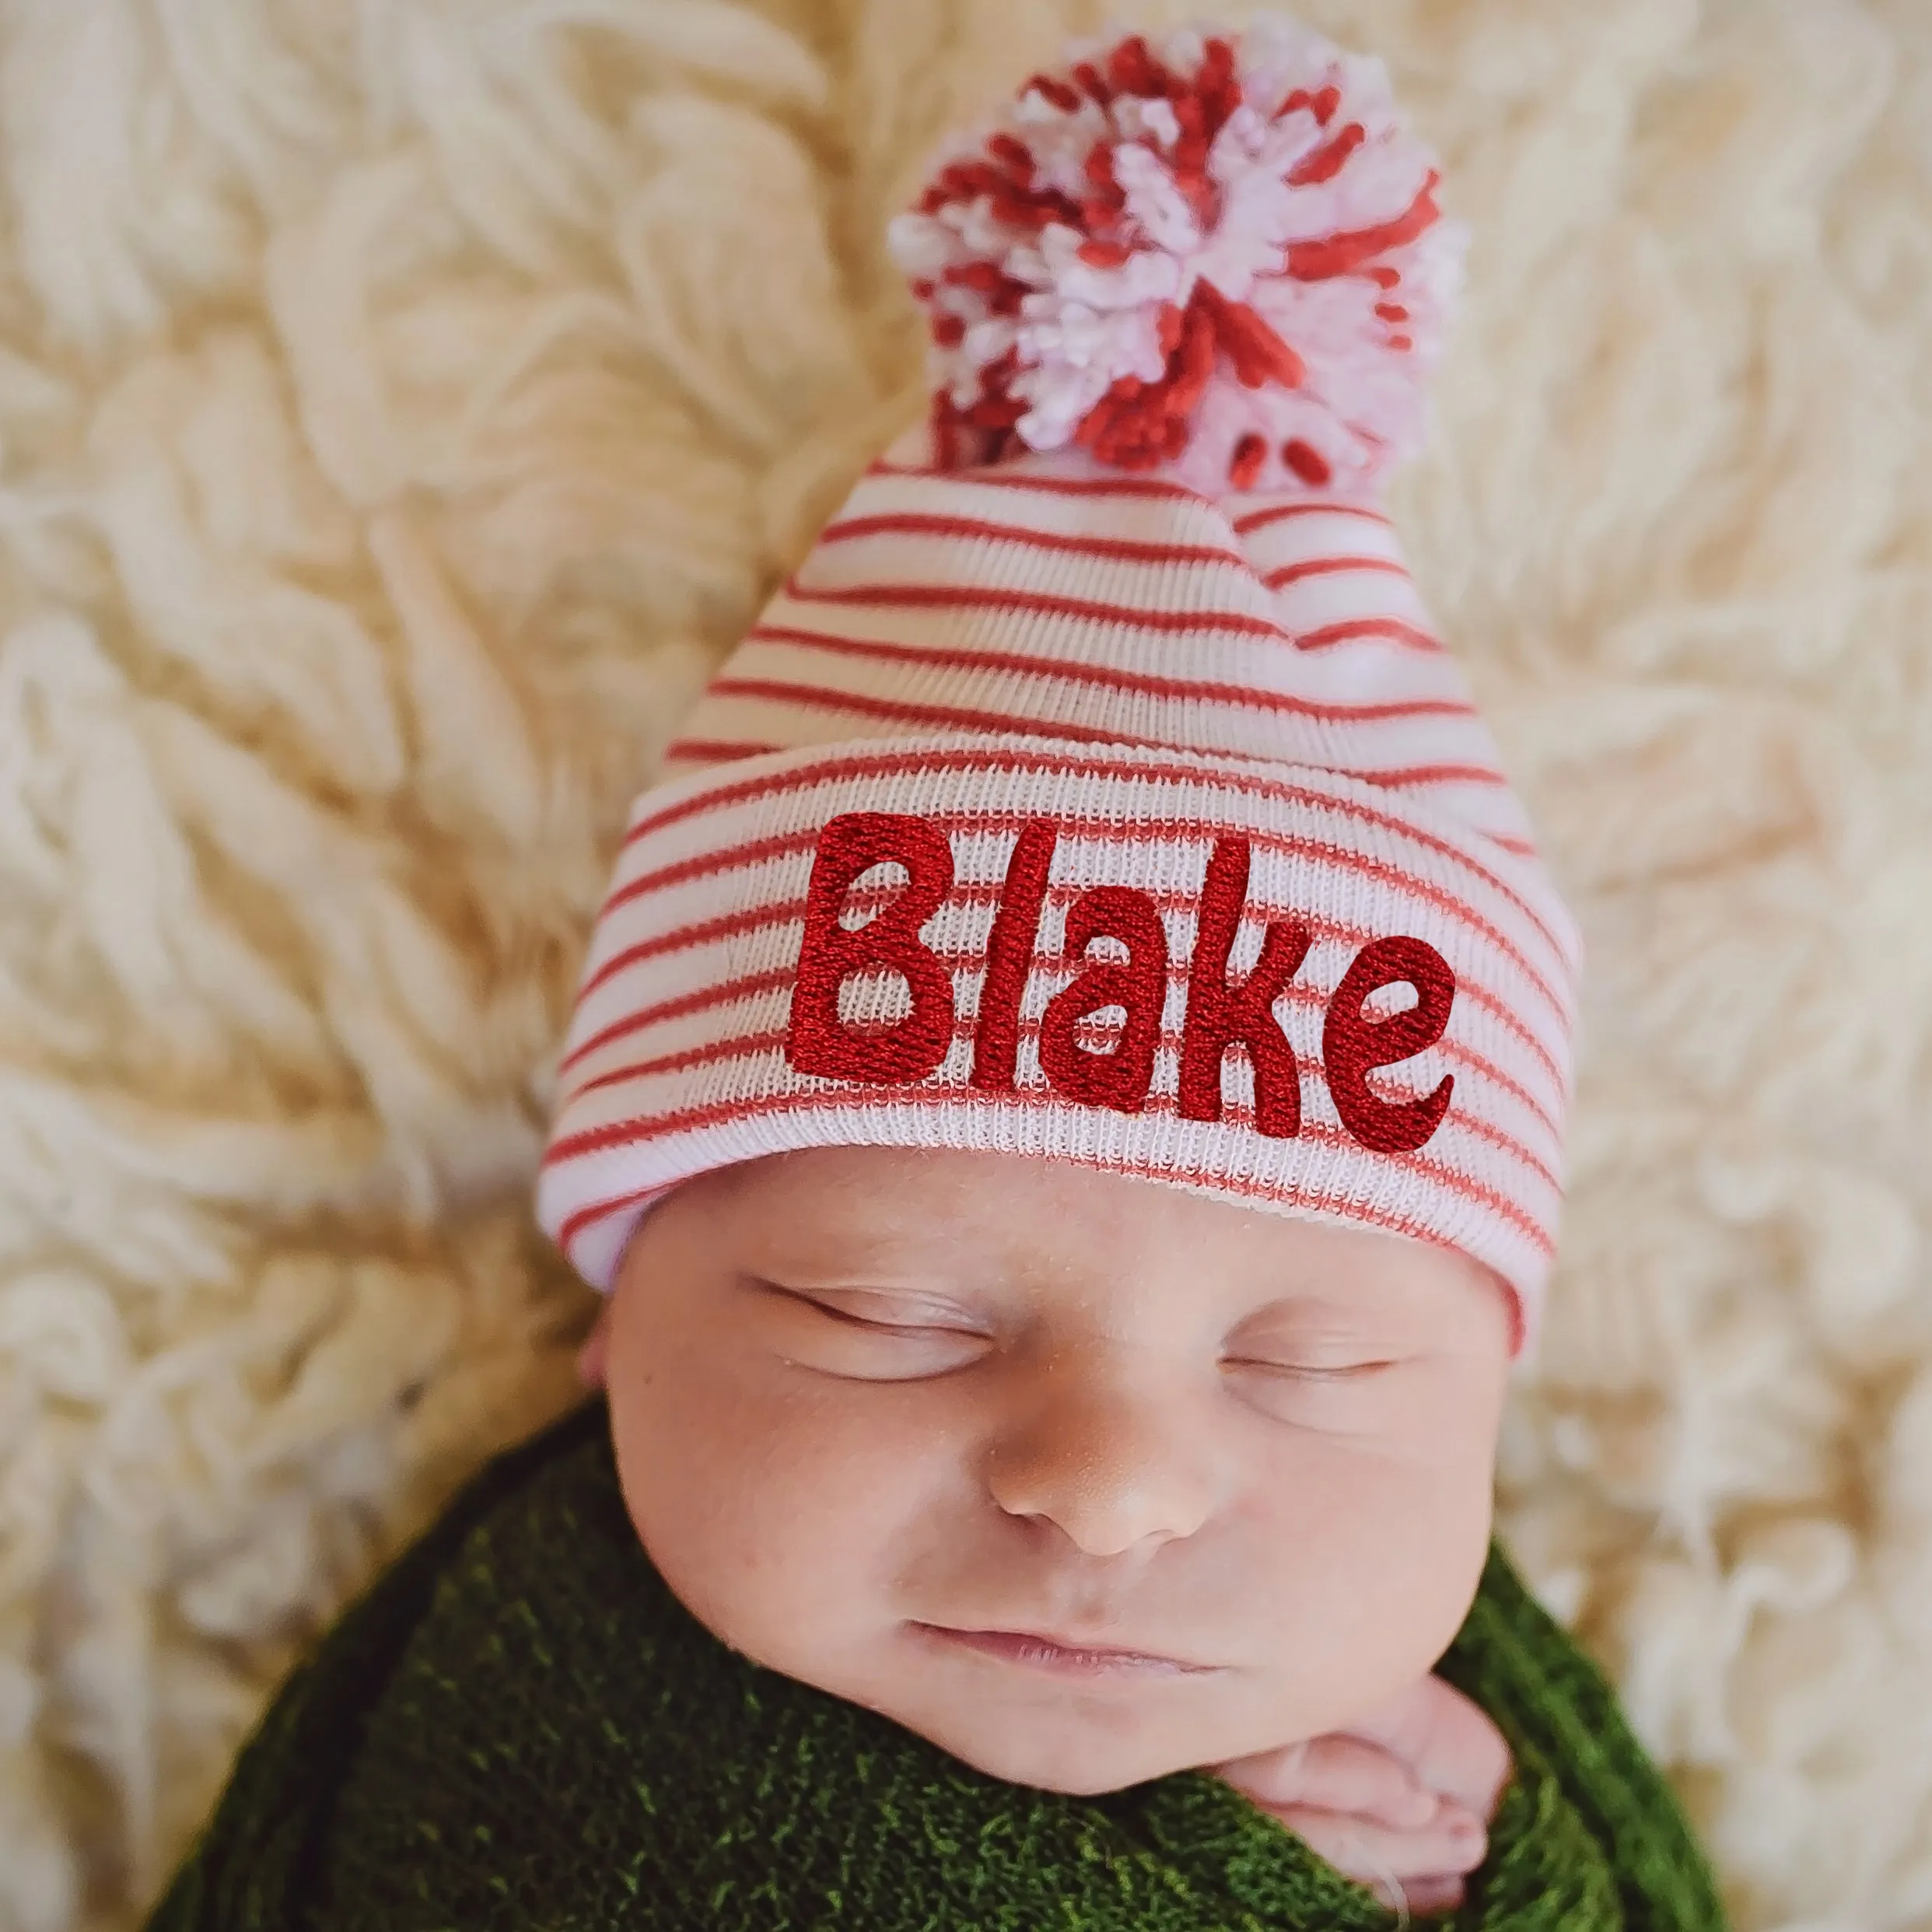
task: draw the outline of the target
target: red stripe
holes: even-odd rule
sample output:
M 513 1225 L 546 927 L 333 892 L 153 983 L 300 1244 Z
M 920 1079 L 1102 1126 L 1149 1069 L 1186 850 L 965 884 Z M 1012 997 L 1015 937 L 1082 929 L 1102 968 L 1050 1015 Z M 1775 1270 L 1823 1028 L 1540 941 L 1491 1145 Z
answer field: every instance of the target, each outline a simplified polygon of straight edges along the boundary
M 1286 565 L 1264 575 L 1263 580 L 1271 588 L 1279 589 L 1305 579 L 1332 574 L 1353 572 L 1377 572 L 1405 577 L 1409 574 L 1405 565 L 1398 560 L 1374 557 L 1353 555 L 1314 558 Z
M 914 703 L 779 679 L 746 678 L 720 675 L 712 681 L 708 695 L 746 697 L 799 705 L 812 709 L 842 711 L 905 724 L 940 725 L 992 732 L 1008 731 L 1081 744 L 1122 744 L 1166 750 L 1153 741 L 1095 727 L 1050 722 L 957 706 Z
M 661 954 L 803 917 L 804 901 L 800 897 L 774 906 L 747 908 L 660 933 L 614 954 L 586 979 L 579 992 L 579 1003 L 619 971 Z M 1511 1031 L 1540 1059 L 1560 1090 L 1564 1077 L 1546 1049 L 1501 998 L 1472 982 L 1459 989 Z M 1247 915 L 1252 919 L 1296 919 L 1311 926 L 1321 936 L 1360 946 L 1378 935 L 1300 909 L 1255 905 Z M 1543 996 L 1560 1024 L 1566 1024 L 1564 1008 L 1512 945 L 1461 901 L 1441 894 L 1441 901 L 1464 915 L 1464 923 L 1489 936 L 1515 961 L 1526 979 Z M 775 855 L 776 841 L 767 839 L 703 854 L 679 864 L 680 882 L 730 870 L 742 862 L 738 854 L 756 845 L 761 857 Z M 961 819 L 933 814 L 929 821 L 949 831 L 970 825 L 975 829 L 1014 830 L 1025 821 L 1020 815 Z M 1356 856 L 1311 841 L 1285 841 L 1255 834 L 1271 849 L 1294 851 L 1347 862 Z M 963 905 L 990 905 L 999 898 L 998 885 L 957 884 L 948 899 Z M 1176 891 L 1149 894 L 1164 912 L 1195 910 L 1193 895 Z M 656 887 L 648 874 L 612 894 L 611 901 L 647 897 Z M 1083 828 L 1080 835 L 1132 842 L 1139 828 Z M 1076 897 L 1083 887 L 1059 886 L 1049 889 L 1049 899 L 1063 905 Z M 819 835 L 816 828 L 788 836 L 798 852 L 810 848 Z M 1190 836 L 1202 835 L 1202 828 L 1188 823 L 1179 828 Z M 1373 862 L 1362 862 L 1354 868 L 1376 876 Z
M 1244 536 L 1279 521 L 1311 515 L 1332 515 L 1359 517 L 1387 527 L 1391 521 L 1384 513 L 1363 506 L 1332 502 L 1300 501 L 1267 507 L 1235 518 L 1232 526 L 1237 534 Z
M 666 760 L 686 760 L 714 763 L 775 754 L 785 747 L 770 743 L 687 737 L 674 740 L 662 754 Z
M 556 1070 L 560 1078 L 597 1051 L 632 1033 L 740 999 L 748 999 L 790 984 L 795 977 L 795 968 L 787 966 L 705 987 L 644 1007 L 607 1026 L 564 1055 Z
M 1368 782 L 1393 789 L 1428 784 L 1466 782 L 1507 789 L 1509 781 L 1503 775 L 1484 767 L 1442 765 L 1376 771 L 1354 768 L 1348 774 Z M 664 762 L 712 765 L 779 752 L 783 748 L 773 744 L 695 739 L 675 740 L 663 754 Z M 1485 834 L 1496 845 L 1524 857 L 1534 857 L 1535 849 L 1529 842 L 1495 831 Z
M 886 533 L 1007 541 L 1030 548 L 1115 561 L 1156 564 L 1225 562 L 1245 568 L 1247 561 L 1239 551 L 1226 547 L 1153 542 L 1064 534 L 957 516 L 906 513 L 846 518 L 829 525 L 817 541 L 821 545 Z
M 831 1111 L 874 1111 L 922 1098 L 922 1089 L 883 1094 L 842 1092 L 788 1097 L 761 1108 L 740 1098 L 694 1108 L 654 1119 L 618 1123 L 559 1143 L 546 1157 L 546 1166 L 611 1146 L 637 1145 L 737 1117 L 766 1118 Z M 1143 1176 L 1157 1172 L 1258 1199 L 1292 1200 L 1303 1206 L 1327 1205 L 1347 1218 L 1413 1232 L 1407 1224 L 1375 1215 L 1352 1196 L 1318 1196 L 1297 1188 L 1273 1187 L 1214 1171 L 1118 1165 L 1118 1171 Z M 1545 1230 L 1506 1198 L 1451 1169 L 1412 1153 L 1380 1157 L 1421 1174 L 1445 1191 L 1487 1208 L 1511 1223 L 1544 1255 L 1553 1253 L 1552 1242 Z M 661 1192 L 664 1184 L 595 1202 L 566 1218 L 556 1238 L 566 1253 L 584 1227 L 632 1203 Z M 1298 1139 L 1320 1146 L 1357 1149 L 1357 1143 L 1340 1130 L 1306 1122 Z M 1011 1111 L 1013 1102 L 989 1101 L 947 1090 L 930 1094 L 933 1102 L 990 1111 Z M 1224 1122 L 1239 1127 L 1252 1125 L 1249 1109 L 1225 1108 Z M 1174 1108 L 1164 1097 L 1150 1095 L 1144 1111 L 1171 1117 Z M 1020 1105 L 1065 1105 L 1055 1097 L 1037 1092 L 1020 1097 Z M 1087 1157 L 1058 1154 L 1093 1165 L 1117 1166 Z
M 786 1044 L 789 1028 L 781 1027 L 758 1034 L 730 1037 L 628 1063 L 590 1078 L 569 1090 L 562 1103 L 564 1109 L 572 1106 L 590 1094 L 625 1082 L 683 1070 L 724 1060 L 747 1059 L 775 1050 Z M 971 1037 L 971 1027 L 955 1029 L 954 1039 Z
M 802 917 L 804 901 L 800 898 L 782 908 L 744 908 L 672 929 L 625 947 L 604 963 L 579 988 L 579 1003 L 616 974 L 648 959 L 719 940 L 730 938 L 763 926 L 782 924 L 788 918 Z
M 1507 788 L 1507 780 L 1502 774 L 1486 767 L 1468 765 L 1440 764 L 1409 767 L 1384 771 L 1351 771 L 1347 774 L 1381 786 L 1398 788 L 1406 785 L 1465 782 Z
M 1171 742 L 1073 725 L 1062 725 L 995 713 L 957 712 L 946 707 L 914 705 L 905 701 L 874 699 L 817 685 L 793 685 L 787 681 L 729 680 L 722 696 L 764 698 L 776 702 L 781 694 L 793 695 L 807 708 L 835 710 L 849 709 L 865 715 L 910 724 L 948 724 L 977 732 L 1023 736 L 1045 744 L 1061 744 L 1156 751 L 1171 751 Z M 1272 754 L 1220 747 L 1210 755 L 1249 767 L 1272 768 L 1283 761 Z M 775 752 L 824 748 L 828 740 L 809 737 L 793 747 L 772 747 Z M 863 740 L 885 745 L 905 742 L 895 734 Z
M 1392 831 L 1463 866 L 1507 899 L 1532 925 L 1559 959 L 1569 955 L 1535 909 L 1504 880 L 1454 843 L 1372 807 L 1248 772 L 1220 773 L 1211 768 L 1175 764 L 1111 764 L 1030 748 L 928 747 L 852 754 L 781 774 L 768 774 L 717 786 L 660 808 L 629 827 L 624 844 L 707 810 L 853 777 L 891 777 L 905 774 L 992 767 L 1002 772 L 1123 779 L 1164 779 L 1189 782 L 1224 785 L 1236 793 L 1326 808 L 1348 819 Z M 1196 833 L 1239 828 L 1195 824 Z
M 710 686 L 711 695 L 793 703 L 810 709 L 840 711 L 906 725 L 933 725 L 1027 735 L 1047 740 L 1167 751 L 1171 748 L 1167 739 L 1151 739 L 1103 727 L 1079 726 L 1041 718 L 877 697 L 836 687 L 799 683 L 790 680 L 733 677 L 720 674 Z M 1391 787 L 1405 782 L 1402 774 L 1351 768 L 1344 775 Z M 1272 766 L 1282 761 L 1269 754 L 1220 747 L 1214 754 Z M 1508 782 L 1502 775 L 1473 766 L 1447 766 L 1438 768 L 1461 776 L 1478 775 L 1499 786 Z M 1416 767 L 1414 772 L 1426 774 L 1433 768 Z
M 989 471 L 950 471 L 892 464 L 880 458 L 867 467 L 866 474 L 926 478 L 947 484 L 1020 489 L 1059 495 L 1150 497 L 1207 503 L 1209 499 L 1183 485 L 1157 479 L 1114 478 L 1051 478 Z
M 747 1059 L 777 1050 L 785 1044 L 788 1030 L 782 1027 L 755 1034 L 734 1036 L 664 1053 L 594 1076 L 570 1091 L 562 1106 L 567 1108 L 591 1093 L 629 1081 L 726 1061 Z M 1537 1173 L 1552 1190 L 1560 1192 L 1560 1180 L 1538 1155 L 1500 1126 L 1475 1114 L 1453 1108 L 1447 1118 L 1508 1153 Z M 1318 1058 L 1297 1054 L 1297 1063 L 1302 1072 L 1316 1073 L 1326 1085 L 1326 1065 Z M 1018 1037 L 1037 1048 L 1041 1024 L 1038 1020 L 1022 1020 Z M 956 1044 L 973 1039 L 977 1020 L 968 1017 L 957 1023 L 953 1036 Z M 1163 1030 L 1159 1046 L 1178 1054 L 1183 1039 L 1179 1031 Z M 1302 997 L 1300 1004 L 1320 1003 L 1321 995 Z
M 1364 638 L 1374 638 L 1435 653 L 1445 649 L 1440 639 L 1426 632 L 1393 618 L 1360 618 L 1339 622 L 1296 635 L 1294 640 L 1297 648 L 1305 650 L 1318 649 Z
M 1476 708 L 1465 701 L 1444 699 L 1358 705 L 1321 703 L 1258 687 L 1153 675 L 1070 660 L 1047 660 L 1023 653 L 923 646 L 868 639 L 761 623 L 746 633 L 745 642 L 787 643 L 831 654 L 951 670 L 999 671 L 1172 698 L 1226 704 L 1332 722 L 1355 723 L 1397 718 L 1442 716 L 1474 717 Z
M 1273 620 L 1254 614 L 1237 611 L 1139 607 L 1025 590 L 927 583 L 887 583 L 820 589 L 803 586 L 795 578 L 785 586 L 785 596 L 799 603 L 848 606 L 1018 611 L 1122 625 L 1162 634 L 1193 632 L 1221 632 L 1292 642 L 1290 634 Z
M 811 709 L 841 711 L 907 725 L 941 725 L 988 732 L 1027 735 L 1046 740 L 1164 751 L 1171 748 L 1166 740 L 1150 739 L 1115 730 L 959 706 L 914 703 L 909 700 L 880 698 L 836 687 L 799 683 L 790 680 L 719 677 L 713 681 L 714 694 L 794 703 Z M 1220 747 L 1216 755 L 1272 765 L 1280 761 L 1262 754 Z
M 719 983 L 643 1009 L 607 1027 L 564 1057 L 557 1070 L 560 1077 L 602 1048 L 648 1027 L 756 996 L 792 982 L 795 971 L 789 967 Z M 1514 1097 L 1560 1144 L 1561 1127 L 1545 1103 L 1510 1074 L 1465 1044 L 1445 1037 L 1435 1048 L 1458 1065 L 1468 1066 Z M 1291 983 L 1280 997 L 1307 1007 L 1323 1005 L 1330 996 L 1320 989 Z M 940 955 L 954 975 L 983 970 L 984 957 L 977 953 L 950 953 Z M 1040 958 L 1039 968 L 1045 975 L 1071 977 L 1079 964 L 1062 954 Z M 1166 975 L 1169 988 L 1185 986 L 1189 973 L 1186 965 L 1172 965 Z M 564 1090 L 558 1111 L 579 1094 L 590 1090 L 589 1085 Z
M 721 849 L 710 848 L 684 859 L 666 864 L 612 887 L 597 918 L 600 925 L 624 904 L 679 884 L 781 857 L 793 856 L 814 846 L 821 835 L 821 828 L 772 835 Z M 952 817 L 930 821 L 951 831 L 968 821 Z

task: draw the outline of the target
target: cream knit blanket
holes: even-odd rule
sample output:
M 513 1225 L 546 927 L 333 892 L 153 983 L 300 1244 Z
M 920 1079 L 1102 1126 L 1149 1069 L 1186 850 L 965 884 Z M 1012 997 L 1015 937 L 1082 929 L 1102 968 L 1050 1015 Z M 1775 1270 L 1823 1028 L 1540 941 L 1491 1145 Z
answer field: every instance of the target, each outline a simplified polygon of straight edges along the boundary
M 122 1926 L 163 1878 L 291 1653 L 486 1452 L 562 1407 L 585 1301 L 530 1234 L 527 1195 L 555 1042 L 621 812 L 703 675 L 920 395 L 919 331 L 881 237 L 944 128 L 1105 13 L 1083 0 L 8 0 L 0 17 L 0 1929 Z M 1678 1778 L 1751 1929 L 1932 1927 L 1932 9 L 1915 0 L 1318 0 L 1311 23 L 1386 58 L 1477 237 L 1431 451 L 1395 499 L 1422 586 L 1465 663 L 1591 944 L 1570 1203 L 1544 1359 L 1522 1387 L 1505 1456 L 1506 1528 L 1524 1572 L 1618 1676 L 1637 1731 Z M 1118 16 L 1158 23 L 1193 9 L 1123 0 Z

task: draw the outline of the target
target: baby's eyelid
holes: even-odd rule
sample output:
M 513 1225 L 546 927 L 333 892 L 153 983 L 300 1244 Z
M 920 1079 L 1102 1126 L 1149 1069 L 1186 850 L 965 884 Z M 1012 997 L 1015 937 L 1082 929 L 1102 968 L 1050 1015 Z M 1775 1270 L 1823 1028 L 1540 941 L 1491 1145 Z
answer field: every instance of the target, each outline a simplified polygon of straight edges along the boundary
M 1374 1356 L 1344 1362 L 1297 1361 L 1275 1357 L 1241 1356 L 1223 1358 L 1224 1367 L 1255 1369 L 1265 1373 L 1302 1377 L 1314 1380 L 1346 1380 L 1366 1377 L 1395 1366 L 1394 1359 Z
M 985 1336 L 989 1331 L 963 1311 L 915 1297 L 898 1297 L 865 1290 L 831 1291 L 779 1288 L 779 1291 L 802 1301 L 833 1318 L 858 1328 L 886 1333 L 919 1335 L 940 1332 L 961 1335 Z M 862 1304 L 857 1307 L 846 1305 L 840 1296 L 849 1294 Z M 865 1304 L 874 1304 L 874 1311 L 866 1312 Z

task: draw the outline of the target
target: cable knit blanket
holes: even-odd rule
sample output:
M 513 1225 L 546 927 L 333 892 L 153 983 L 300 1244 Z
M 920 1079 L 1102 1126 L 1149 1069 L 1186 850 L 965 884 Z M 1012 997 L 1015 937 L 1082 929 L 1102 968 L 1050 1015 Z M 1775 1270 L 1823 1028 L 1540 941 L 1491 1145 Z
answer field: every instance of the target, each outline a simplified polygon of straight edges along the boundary
M 150 1902 L 295 1653 L 492 1451 L 564 1408 L 586 1302 L 529 1232 L 528 1192 L 558 1033 L 622 812 L 704 675 L 921 394 L 920 331 L 882 239 L 938 136 L 1112 9 L 1076 0 L 19 0 L 0 14 L 0 1928 L 112 1932 Z M 1505 1536 L 1528 1582 L 1607 1668 L 1712 1849 L 1741 1927 L 1883 1932 L 1932 1924 L 1932 15 L 1920 0 L 1318 0 L 1307 18 L 1387 60 L 1476 240 L 1430 446 L 1394 503 L 1423 590 L 1465 661 L 1591 947 L 1569 1215 L 1546 1346 L 1514 1405 L 1503 1467 Z

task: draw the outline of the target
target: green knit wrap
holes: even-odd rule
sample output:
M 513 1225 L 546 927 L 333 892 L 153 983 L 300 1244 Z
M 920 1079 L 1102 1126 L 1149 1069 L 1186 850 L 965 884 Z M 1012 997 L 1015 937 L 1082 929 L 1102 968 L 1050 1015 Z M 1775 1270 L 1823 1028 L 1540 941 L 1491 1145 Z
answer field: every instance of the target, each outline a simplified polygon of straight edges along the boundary
M 885 1719 L 748 1663 L 713 1639 L 675 1601 L 640 1548 L 622 1507 L 600 1404 L 494 1463 L 348 1613 L 282 1692 L 247 1748 L 207 1832 L 150 1921 L 151 1932 L 1255 1932 L 1391 1927 L 1393 1916 L 1218 1780 L 1187 1773 L 1095 1799 L 1050 1794 L 983 1777 Z M 1604 1678 L 1531 1601 L 1498 1552 L 1441 1674 L 1482 1703 L 1509 1737 L 1517 1766 L 1458 1927 L 1592 1932 L 1619 1927 L 1719 1928 L 1724 1922 L 1709 1871 L 1665 1785 L 1629 1734 Z

